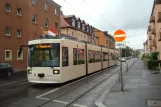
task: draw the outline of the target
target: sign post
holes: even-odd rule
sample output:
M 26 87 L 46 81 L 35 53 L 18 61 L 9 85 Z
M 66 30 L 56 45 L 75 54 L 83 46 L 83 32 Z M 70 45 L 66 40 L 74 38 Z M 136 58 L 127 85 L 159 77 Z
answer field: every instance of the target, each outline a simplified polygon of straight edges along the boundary
M 122 63 L 121 59 L 122 53 L 122 49 L 124 46 L 123 42 L 124 44 L 123 40 L 124 41 L 126 37 L 126 36 L 125 32 L 122 30 L 117 30 L 114 34 L 114 39 L 116 43 L 117 41 L 118 45 L 120 43 L 121 45 L 121 41 L 122 43 L 123 41 L 122 45 L 118 46 L 120 47 L 120 74 L 119 78 L 120 76 L 121 87 L 121 91 L 123 91 L 123 81 L 122 68 Z

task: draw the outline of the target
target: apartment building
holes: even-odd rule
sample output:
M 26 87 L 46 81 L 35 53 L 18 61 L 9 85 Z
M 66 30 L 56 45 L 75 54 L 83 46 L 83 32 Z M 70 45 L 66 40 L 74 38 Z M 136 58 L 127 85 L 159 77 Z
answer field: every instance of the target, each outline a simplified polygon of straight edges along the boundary
M 150 19 L 147 33 L 148 35 L 148 48 L 150 52 L 156 52 L 156 51 L 160 53 L 159 59 L 160 58 L 161 60 L 161 0 L 154 0 L 154 2 L 151 15 Z
M 23 44 L 27 44 L 29 40 L 40 38 L 41 33 L 42 35 L 41 27 L 45 30 L 46 30 L 50 27 L 55 28 L 59 34 L 60 32 L 60 5 L 56 4 L 53 0 L 1 0 L 0 3 L 0 16 L 1 14 L 0 23 L 1 23 L 0 30 L 0 62 L 6 62 L 10 64 L 16 69 L 26 69 L 27 63 L 27 49 L 24 49 L 22 54 L 19 58 L 18 56 L 18 52 L 19 46 Z
M 148 42 L 148 40 L 147 40 L 143 43 L 144 47 L 144 53 L 149 53 Z
M 96 45 L 98 45 L 98 37 L 94 35 L 92 30 L 93 28 L 92 26 L 87 23 L 84 22 L 86 21 L 79 19 L 81 18 L 76 18 L 75 15 L 61 15 L 61 34 L 63 34 L 71 36 L 76 38 L 80 41 L 87 41 L 89 43 Z
M 115 41 L 113 37 L 111 37 L 113 36 L 107 33 L 109 32 L 105 31 L 102 31 L 96 28 L 93 28 L 93 30 L 94 34 L 98 36 L 99 38 L 99 45 L 102 46 L 113 49 L 115 48 Z

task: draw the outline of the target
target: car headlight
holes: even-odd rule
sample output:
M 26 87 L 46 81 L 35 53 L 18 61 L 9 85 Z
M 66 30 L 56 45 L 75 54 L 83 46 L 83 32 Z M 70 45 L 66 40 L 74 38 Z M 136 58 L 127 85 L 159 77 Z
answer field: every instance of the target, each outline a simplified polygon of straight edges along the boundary
M 53 70 L 53 74 L 60 74 L 60 71 L 58 70 Z
M 28 74 L 32 74 L 32 70 L 30 69 L 28 69 Z

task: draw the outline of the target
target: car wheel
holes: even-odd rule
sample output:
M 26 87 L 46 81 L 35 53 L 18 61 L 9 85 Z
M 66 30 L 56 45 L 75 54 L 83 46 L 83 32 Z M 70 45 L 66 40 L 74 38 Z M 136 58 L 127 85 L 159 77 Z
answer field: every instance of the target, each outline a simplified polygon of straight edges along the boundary
M 12 74 L 12 72 L 10 71 L 8 71 L 7 75 L 9 78 Z

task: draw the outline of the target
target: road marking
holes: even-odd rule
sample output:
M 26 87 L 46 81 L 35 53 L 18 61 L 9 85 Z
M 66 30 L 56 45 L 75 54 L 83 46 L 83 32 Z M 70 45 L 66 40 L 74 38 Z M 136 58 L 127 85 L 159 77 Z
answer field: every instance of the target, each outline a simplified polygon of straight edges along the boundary
M 46 95 L 56 91 L 60 88 L 56 88 L 56 89 L 51 90 L 43 94 L 37 96 L 36 98 L 41 98 Z
M 45 98 L 43 98 L 39 97 L 38 99 L 46 100 L 49 101 L 51 99 Z
M 62 101 L 56 100 L 52 100 L 55 102 L 56 102 L 64 104 L 68 104 L 70 103 Z
M 12 84 L 17 83 L 24 81 L 28 81 L 27 80 L 24 80 L 20 81 L 12 82 L 0 85 L 0 87 Z
M 89 107 L 87 106 L 77 104 L 73 104 L 74 106 L 81 107 Z

